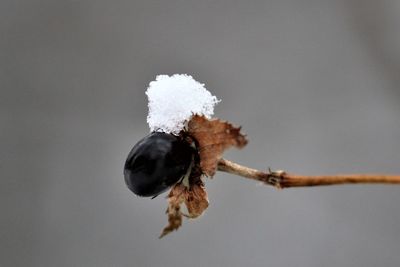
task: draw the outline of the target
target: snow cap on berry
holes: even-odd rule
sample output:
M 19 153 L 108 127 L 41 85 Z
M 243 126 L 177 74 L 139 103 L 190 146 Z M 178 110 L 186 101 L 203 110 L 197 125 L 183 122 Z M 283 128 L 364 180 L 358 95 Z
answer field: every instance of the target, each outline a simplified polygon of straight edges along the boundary
M 165 75 L 158 75 L 155 81 L 151 81 L 147 90 L 149 112 L 147 120 L 151 131 L 157 131 L 175 134 L 176 135 L 184 128 L 185 123 L 189 121 L 193 115 L 202 115 L 210 119 L 214 112 L 214 106 L 220 101 L 207 90 L 204 85 L 194 80 L 192 76 L 185 74 L 175 74 L 171 76 Z

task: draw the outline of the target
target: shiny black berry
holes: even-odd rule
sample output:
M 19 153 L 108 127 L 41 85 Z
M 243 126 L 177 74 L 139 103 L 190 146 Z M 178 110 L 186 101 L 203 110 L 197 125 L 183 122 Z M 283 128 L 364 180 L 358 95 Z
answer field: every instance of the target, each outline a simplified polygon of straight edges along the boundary
M 191 163 L 194 150 L 189 143 L 179 137 L 170 134 L 158 132 L 154 132 L 144 138 L 136 144 L 128 155 L 124 168 L 125 183 L 131 191 L 139 196 L 152 197 L 157 195 L 165 191 L 181 179 L 186 173 Z

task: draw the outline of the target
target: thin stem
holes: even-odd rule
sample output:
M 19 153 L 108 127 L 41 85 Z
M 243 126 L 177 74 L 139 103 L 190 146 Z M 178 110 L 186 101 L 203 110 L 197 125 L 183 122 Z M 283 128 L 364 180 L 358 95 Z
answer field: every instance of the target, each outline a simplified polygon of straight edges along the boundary
M 347 174 L 331 175 L 309 176 L 290 174 L 283 171 L 271 171 L 265 172 L 257 170 L 229 161 L 225 159 L 221 159 L 218 163 L 218 170 L 230 173 L 265 183 L 279 188 L 300 187 L 347 184 L 362 184 L 366 183 L 375 184 L 400 184 L 400 175 L 370 174 Z

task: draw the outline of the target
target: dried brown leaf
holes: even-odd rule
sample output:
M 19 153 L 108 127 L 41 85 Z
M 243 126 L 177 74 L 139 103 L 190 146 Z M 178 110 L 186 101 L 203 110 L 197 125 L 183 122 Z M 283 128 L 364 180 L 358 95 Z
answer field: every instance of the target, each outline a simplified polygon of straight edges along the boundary
M 168 207 L 167 211 L 168 219 L 168 224 L 163 230 L 160 236 L 161 238 L 175 230 L 177 230 L 182 224 L 182 217 L 184 216 L 190 218 L 196 218 L 202 214 L 207 208 L 209 203 L 206 191 L 202 182 L 199 180 L 194 184 L 190 185 L 190 188 L 188 188 L 181 183 L 175 185 L 170 192 L 168 196 Z M 181 210 L 181 206 L 183 203 L 185 204 L 188 212 L 188 214 L 183 214 Z
M 182 213 L 180 209 L 180 205 L 185 201 L 184 195 L 186 188 L 186 187 L 181 184 L 176 184 L 171 190 L 168 196 L 168 207 L 166 212 L 168 217 L 168 224 L 163 230 L 159 238 L 161 238 L 173 231 L 178 229 L 182 224 Z
M 202 116 L 195 115 L 188 123 L 188 131 L 191 136 L 197 140 L 200 159 L 200 166 L 204 174 L 211 177 L 215 174 L 217 168 L 218 160 L 221 159 L 223 152 L 228 148 L 232 146 L 239 148 L 243 147 L 248 143 L 245 135 L 240 132 L 241 127 L 236 127 L 229 123 L 218 119 L 212 119 L 210 120 Z
M 197 148 L 199 152 L 200 162 L 197 161 L 191 170 L 188 187 L 180 183 L 176 184 L 171 190 L 168 196 L 168 207 L 167 211 L 168 219 L 168 224 L 163 230 L 160 238 L 179 228 L 182 224 L 182 217 L 195 218 L 199 217 L 207 208 L 209 204 L 207 193 L 201 178 L 202 173 L 212 178 L 216 171 L 218 162 L 225 150 L 231 146 L 241 148 L 247 144 L 246 137 L 240 131 L 241 127 L 235 127 L 231 124 L 217 119 L 208 119 L 202 116 L 195 115 L 188 123 L 188 134 L 193 137 L 196 141 Z M 188 214 L 183 214 L 181 210 L 181 204 L 185 204 Z
M 202 214 L 207 208 L 209 204 L 207 193 L 203 184 L 193 184 L 195 185 L 191 185 L 190 189 L 187 189 L 185 193 L 185 204 L 187 208 L 188 212 L 188 217 L 191 218 L 196 218 Z

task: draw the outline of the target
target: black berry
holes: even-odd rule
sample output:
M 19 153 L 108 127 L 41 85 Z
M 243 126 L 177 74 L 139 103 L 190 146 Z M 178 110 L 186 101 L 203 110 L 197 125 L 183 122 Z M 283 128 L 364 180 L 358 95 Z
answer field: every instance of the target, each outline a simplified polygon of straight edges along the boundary
M 131 191 L 139 196 L 152 197 L 157 195 L 165 191 L 181 179 L 186 173 L 191 163 L 194 150 L 187 141 L 179 137 L 170 134 L 158 132 L 154 132 L 141 140 L 133 147 L 127 158 L 124 168 L 125 183 Z

